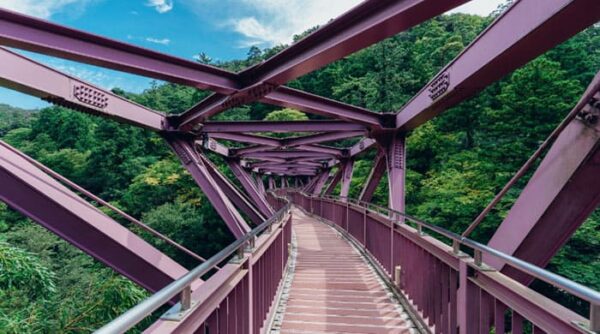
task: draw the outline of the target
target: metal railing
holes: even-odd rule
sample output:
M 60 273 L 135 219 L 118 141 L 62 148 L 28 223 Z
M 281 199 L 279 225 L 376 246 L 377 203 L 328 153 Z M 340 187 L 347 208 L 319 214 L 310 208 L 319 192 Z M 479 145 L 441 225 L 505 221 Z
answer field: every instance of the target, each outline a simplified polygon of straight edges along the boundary
M 441 227 L 431 224 L 399 211 L 350 198 L 329 195 L 325 196 L 318 196 L 298 191 L 301 195 L 311 199 L 326 200 L 332 201 L 344 205 L 352 206 L 378 214 L 388 219 L 394 225 L 399 226 L 409 222 L 415 224 L 420 235 L 424 228 L 452 240 L 452 252 L 456 255 L 465 255 L 460 252 L 460 244 L 473 250 L 474 265 L 482 268 L 482 254 L 485 253 L 500 259 L 509 265 L 540 280 L 545 282 L 556 288 L 563 290 L 590 303 L 590 319 L 589 330 L 596 332 L 600 330 L 600 292 L 594 290 L 564 277 L 551 272 L 532 264 L 465 237 Z
M 207 273 L 214 267 L 225 260 L 231 255 L 236 252 L 242 256 L 245 248 L 248 245 L 252 246 L 257 236 L 263 231 L 270 228 L 274 223 L 279 222 L 288 214 L 291 204 L 289 201 L 270 218 L 249 232 L 241 238 L 232 243 L 210 258 L 180 278 L 176 280 L 101 328 L 96 331 L 97 334 L 106 334 L 123 333 L 131 328 L 144 319 L 153 312 L 171 300 L 178 295 L 180 295 L 180 312 L 190 308 L 191 294 L 191 284 L 196 280 Z

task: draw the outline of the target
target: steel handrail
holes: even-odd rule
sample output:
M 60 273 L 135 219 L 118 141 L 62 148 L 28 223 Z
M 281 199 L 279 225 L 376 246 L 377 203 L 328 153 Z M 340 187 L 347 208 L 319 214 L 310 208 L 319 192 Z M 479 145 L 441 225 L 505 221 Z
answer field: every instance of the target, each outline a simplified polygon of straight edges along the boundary
M 578 283 L 517 258 L 453 232 L 441 227 L 428 223 L 406 214 L 389 208 L 385 208 L 387 212 L 395 214 L 397 219 L 393 219 L 392 215 L 388 215 L 395 225 L 403 225 L 397 218 L 402 217 L 417 225 L 428 229 L 474 250 L 482 252 L 501 259 L 511 266 L 522 271 L 555 287 L 566 291 L 574 295 L 595 305 L 600 305 L 600 292 L 594 290 Z M 304 196 L 323 199 L 330 199 L 342 203 L 349 203 L 360 207 L 364 209 L 370 210 L 369 206 L 361 206 L 359 203 L 363 202 L 358 200 L 344 202 L 337 196 L 330 195 L 322 197 L 301 192 L 300 193 Z M 379 208 L 384 207 L 374 205 Z
M 157 309 L 179 294 L 185 289 L 191 285 L 194 281 L 208 272 L 216 265 L 223 261 L 232 254 L 242 248 L 261 232 L 266 229 L 274 223 L 279 221 L 288 212 L 291 205 L 290 200 L 285 206 L 280 209 L 270 218 L 246 234 L 241 238 L 232 243 L 207 260 L 207 261 L 196 267 L 183 276 L 168 285 L 121 315 L 95 332 L 97 334 L 106 334 L 123 333 L 131 328 L 141 321 Z

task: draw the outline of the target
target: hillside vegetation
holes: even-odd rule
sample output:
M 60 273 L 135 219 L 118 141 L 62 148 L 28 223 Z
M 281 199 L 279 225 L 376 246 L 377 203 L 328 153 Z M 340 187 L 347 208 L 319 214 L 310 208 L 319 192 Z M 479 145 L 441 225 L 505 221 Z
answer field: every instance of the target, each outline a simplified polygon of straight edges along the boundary
M 412 132 L 408 139 L 407 212 L 430 222 L 461 233 L 575 104 L 596 71 L 600 70 L 600 27 L 592 27 L 543 55 L 484 91 Z M 0 105 L 0 135 L 2 139 L 206 258 L 233 240 L 216 213 L 160 137 L 148 131 L 57 107 L 49 107 L 35 113 Z M 29 220 L 0 203 L 0 333 L 81 333 L 93 330 L 129 308 L 147 295 L 145 291 Z M 380 112 L 397 111 L 449 61 L 454 58 L 492 19 L 454 13 L 434 19 L 292 82 L 290 86 Z M 600 214 L 597 210 L 552 261 L 548 269 L 600 291 Z M 141 94 L 114 91 L 147 106 L 168 113 L 181 113 L 209 94 L 189 87 L 157 83 Z M 480 241 L 487 241 L 525 184 L 524 179 L 506 197 L 472 236 Z M 229 110 L 215 118 L 235 120 L 281 119 L 285 114 L 261 103 Z M 263 50 L 254 47 L 249 50 L 247 59 L 227 62 L 214 62 L 203 53 L 199 60 L 237 71 L 266 59 L 285 46 Z M 369 152 L 356 161 L 350 196 L 357 196 L 372 164 L 374 152 Z M 196 266 L 197 262 L 140 231 L 132 229 L 187 267 Z M 536 282 L 536 288 L 583 313 L 586 307 L 558 292 Z M 375 202 L 386 206 L 387 182 L 383 180 L 374 197 Z M 226 172 L 225 165 L 213 156 L 221 169 Z

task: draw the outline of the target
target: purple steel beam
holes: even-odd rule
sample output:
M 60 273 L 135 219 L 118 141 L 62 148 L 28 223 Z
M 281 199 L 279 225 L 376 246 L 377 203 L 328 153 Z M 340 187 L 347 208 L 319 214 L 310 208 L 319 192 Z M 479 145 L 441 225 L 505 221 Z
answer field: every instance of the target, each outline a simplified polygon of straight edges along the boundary
M 281 146 L 281 141 L 278 139 L 264 136 L 252 135 L 241 133 L 228 133 L 230 132 L 223 133 L 215 132 L 209 134 L 209 138 L 210 137 L 217 139 L 227 140 L 246 143 L 260 145 L 270 146 L 277 147 Z
M 292 172 L 301 172 L 314 173 L 318 171 L 319 170 L 315 168 L 301 167 L 281 167 L 271 166 L 269 167 L 265 167 L 253 169 L 253 171 L 261 173 L 267 172 L 276 173 Z
M 354 160 L 350 159 L 348 160 L 342 164 L 342 173 L 340 193 L 340 197 L 345 201 L 348 196 L 352 179 L 353 172 Z
M 229 167 L 238 180 L 241 184 L 252 201 L 264 216 L 271 217 L 274 213 L 274 211 L 269 204 L 264 196 L 262 196 L 257 186 L 252 179 L 251 175 L 240 165 L 239 161 L 235 161 L 231 159 L 227 159 L 227 163 Z
M 363 131 L 349 131 L 347 132 L 334 132 L 320 133 L 312 135 L 288 138 L 282 140 L 282 145 L 285 146 L 291 147 L 299 145 L 304 145 L 315 144 L 340 140 L 354 137 L 361 136 L 365 134 Z
M 269 190 L 272 190 L 276 188 L 273 176 L 269 175 L 268 178 L 268 186 Z
M 329 99 L 305 92 L 282 86 L 263 97 L 260 101 L 269 104 L 283 107 L 296 109 L 308 113 L 315 114 L 336 119 L 339 119 L 358 124 L 371 128 L 381 128 L 381 114 L 370 111 L 366 109 L 354 106 L 330 99 Z
M 349 149 L 349 153 L 350 157 L 353 157 L 367 150 L 373 146 L 376 145 L 376 141 L 374 139 L 370 138 L 362 138 L 358 143 L 354 145 Z
M 260 158 L 260 161 L 266 161 L 275 162 L 284 163 L 288 160 L 281 158 L 266 157 L 264 158 Z M 254 162 L 251 160 L 241 160 L 240 162 L 243 166 L 247 167 L 252 166 L 250 165 Z
M 223 133 L 227 132 L 231 133 L 260 132 L 266 133 L 271 132 L 279 133 L 294 132 L 319 132 L 352 131 L 364 131 L 365 127 L 358 124 L 354 124 L 342 121 L 315 120 L 309 121 L 213 121 L 203 124 L 202 131 L 210 134 L 216 132 Z
M 280 151 L 260 152 L 244 154 L 242 156 L 247 159 L 277 158 L 284 158 L 282 159 L 291 158 L 303 158 L 320 159 L 324 160 L 329 159 L 333 156 L 329 154 L 302 151 L 292 150 L 287 151 Z
M 236 238 L 240 238 L 250 230 L 248 225 L 234 207 L 228 198 L 219 187 L 208 171 L 208 167 L 204 164 L 195 149 L 193 140 L 189 140 L 167 136 L 165 138 L 174 152 L 202 190 L 215 209 L 227 225 Z
M 201 144 L 204 149 L 207 149 L 225 157 L 226 157 L 230 156 L 230 152 L 229 148 L 222 144 L 211 138 L 206 138 L 203 142 L 197 141 L 197 142 Z
M 336 172 L 328 185 L 325 190 L 323 194 L 327 196 L 332 195 L 333 191 L 339 182 L 342 178 L 343 170 L 340 165 L 340 167 Z
M 299 145 L 295 147 L 296 150 L 303 151 L 320 153 L 334 155 L 332 156 L 340 157 L 344 155 L 344 151 L 341 149 L 326 146 L 318 145 Z
M 59 25 L 6 10 L 0 8 L 0 43 L 9 46 L 108 68 L 214 91 L 217 93 L 195 109 L 210 110 L 217 108 L 213 113 L 232 107 L 243 102 L 252 102 L 263 95 L 255 92 L 265 91 L 262 84 L 254 85 L 239 92 L 241 88 L 239 75 L 225 70 L 146 49 Z M 288 99 L 300 109 L 306 111 L 320 105 L 326 107 L 331 104 L 329 100 L 314 95 L 302 97 L 293 94 Z M 193 128 L 187 115 L 183 117 L 173 117 L 174 122 L 190 125 L 188 130 Z M 334 117 L 338 115 L 334 112 L 330 112 L 326 109 L 318 112 Z M 348 106 L 348 114 L 356 112 L 354 107 Z M 275 87 L 267 84 L 267 91 Z M 338 107 L 343 108 L 344 104 L 339 103 Z M 235 94 L 242 96 L 228 97 Z M 257 95 L 254 99 L 247 97 Z M 283 98 L 287 94 L 284 89 Z
M 298 165 L 312 167 L 322 167 L 323 165 L 322 163 L 307 161 L 298 160 L 294 161 L 289 161 L 292 162 L 293 162 Z
M 249 146 L 241 148 L 232 149 L 232 156 L 243 156 L 251 153 L 264 152 L 277 152 L 277 148 L 272 146 L 262 145 L 251 145 L 253 146 Z
M 96 259 L 149 290 L 155 292 L 185 274 L 187 270 L 167 256 L 81 198 L 64 186 L 27 161 L 17 150 L 0 141 L 0 200 L 38 223 Z
M 432 0 L 384 1 L 372 0 L 367 1 L 261 64 L 240 73 L 241 81 L 247 83 L 242 91 L 229 98 L 215 94 L 182 115 L 182 124 L 201 122 L 233 105 L 252 102 L 263 96 L 262 102 L 298 109 L 307 112 L 343 119 L 373 127 L 380 127 L 380 116 L 365 109 L 347 105 L 286 87 L 279 87 L 285 83 L 368 46 L 443 13 L 467 1 L 463 0 L 440 1 Z
M 396 125 L 402 131 L 411 130 L 447 109 L 459 103 L 539 55 L 600 20 L 600 2 L 595 0 L 522 0 L 516 2 L 483 32 L 459 55 L 450 63 L 426 86 L 404 106 L 397 116 Z
M 0 85 L 27 94 L 32 95 L 57 104 L 88 113 L 115 119 L 156 131 L 162 130 L 165 116 L 161 114 L 78 79 L 55 70 L 5 49 L 0 48 L 0 62 L 2 66 L 0 70 Z
M 210 90 L 225 94 L 234 93 L 238 88 L 238 75 L 222 69 L 175 57 L 70 28 L 3 9 L 0 9 L 0 43 L 8 46 L 46 54 L 113 69 Z
M 257 173 L 255 176 L 256 183 L 258 187 L 258 189 L 262 196 L 266 196 L 266 190 L 265 188 L 263 179 L 261 175 Z
M 405 167 L 406 163 L 405 144 L 405 137 L 401 134 L 395 134 L 385 148 L 386 152 L 386 157 L 388 177 L 389 208 L 400 212 L 404 212 L 405 206 Z
M 200 158 L 204 164 L 208 166 L 207 170 L 225 195 L 232 201 L 234 205 L 245 213 L 254 224 L 259 224 L 266 220 L 269 216 L 264 216 L 244 194 L 223 175 L 218 170 L 218 168 L 206 157 L 200 154 Z
M 506 217 L 489 242 L 489 246 L 541 267 L 546 266 L 549 261 L 600 203 L 600 124 L 591 125 L 579 119 L 575 119 L 566 127 L 553 144 Z M 501 270 L 510 276 L 525 284 L 531 283 L 531 278 L 507 266 L 496 258 L 484 256 L 484 260 L 489 264 Z M 600 101 L 600 91 L 594 101 Z M 597 108 L 596 113 L 600 112 Z
M 271 167 L 280 168 L 297 168 L 295 167 L 302 168 L 307 168 L 314 167 L 318 168 L 322 167 L 322 165 L 314 166 L 308 166 L 302 165 L 298 163 L 286 163 L 264 162 L 258 162 L 260 163 L 255 163 L 250 166 L 253 168 L 260 168 L 258 169 Z
M 242 77 L 250 77 L 255 82 L 267 82 L 274 85 L 281 85 L 286 83 L 357 51 L 396 34 L 443 13 L 468 1 L 466 0 L 450 0 L 444 1 L 428 0 L 384 1 L 373 0 L 362 3 L 291 46 L 272 57 L 265 62 L 249 69 L 241 73 Z
M 320 178 L 320 174 L 318 174 L 309 179 L 309 181 L 304 188 L 304 192 L 311 193 L 316 183 Z
M 384 150 L 379 149 L 372 168 L 359 197 L 359 200 L 366 202 L 371 202 L 373 195 L 381 180 L 386 170 L 386 159 Z
M 319 176 L 312 190 L 312 194 L 316 195 L 320 195 L 329 177 L 330 170 L 323 170 L 319 175 Z

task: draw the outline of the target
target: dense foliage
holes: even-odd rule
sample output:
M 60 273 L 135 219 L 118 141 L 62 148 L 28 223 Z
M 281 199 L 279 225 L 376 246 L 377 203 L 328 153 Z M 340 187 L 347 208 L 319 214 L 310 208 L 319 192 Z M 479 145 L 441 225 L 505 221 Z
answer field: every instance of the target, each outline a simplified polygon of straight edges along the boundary
M 458 232 L 463 230 L 567 113 L 600 66 L 600 27 L 592 27 L 552 50 L 482 92 L 411 133 L 408 140 L 407 210 L 411 214 Z M 148 131 L 52 106 L 33 113 L 0 105 L 0 137 L 4 140 L 203 256 L 209 256 L 232 239 L 204 196 L 158 136 Z M 0 331 L 9 333 L 52 332 L 76 333 L 89 331 L 130 307 L 146 295 L 145 291 L 0 203 Z M 489 24 L 492 18 L 455 14 L 434 19 L 292 82 L 290 86 L 381 112 L 396 111 Z M 553 271 L 600 290 L 600 214 L 595 212 L 553 260 L 549 267 Z M 181 113 L 208 94 L 192 88 L 157 83 L 140 95 L 114 91 L 147 106 L 169 113 Z M 306 115 L 291 110 L 277 111 L 269 106 L 254 104 L 227 111 L 215 118 L 233 120 L 256 119 L 306 119 Z M 472 236 L 483 241 L 487 240 L 525 184 L 525 180 L 517 185 Z M 199 61 L 238 70 L 262 61 L 285 46 L 266 49 L 251 48 L 245 60 L 214 63 L 205 53 L 198 57 Z M 368 152 L 356 162 L 350 196 L 356 197 L 369 172 L 375 152 Z M 187 267 L 198 263 L 136 228 L 131 229 Z M 386 205 L 387 182 L 383 179 L 373 201 Z M 540 285 L 539 289 L 565 303 L 577 303 L 558 292 Z

